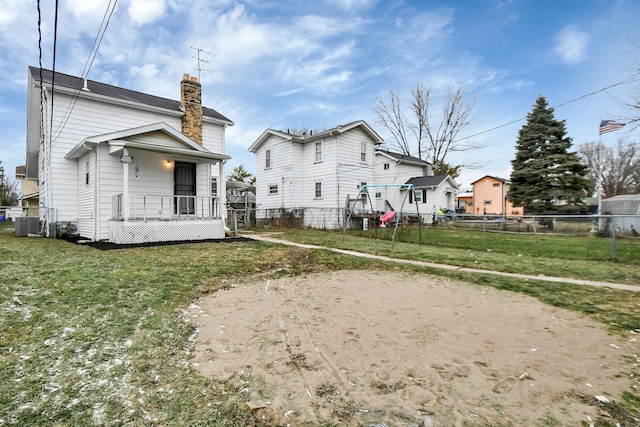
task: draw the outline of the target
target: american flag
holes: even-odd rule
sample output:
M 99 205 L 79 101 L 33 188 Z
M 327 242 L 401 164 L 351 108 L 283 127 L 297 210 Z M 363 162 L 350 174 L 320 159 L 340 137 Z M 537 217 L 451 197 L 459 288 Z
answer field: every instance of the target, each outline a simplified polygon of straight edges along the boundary
M 599 130 L 599 134 L 601 135 L 605 133 L 615 131 L 620 129 L 626 125 L 617 122 L 613 120 L 602 120 L 600 124 Z

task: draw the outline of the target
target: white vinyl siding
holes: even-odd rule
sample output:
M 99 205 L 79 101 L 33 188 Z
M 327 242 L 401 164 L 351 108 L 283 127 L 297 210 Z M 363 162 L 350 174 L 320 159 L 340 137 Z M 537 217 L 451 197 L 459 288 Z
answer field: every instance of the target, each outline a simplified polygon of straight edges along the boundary
M 355 198 L 358 193 L 361 182 L 374 182 L 373 160 L 374 142 L 359 126 L 344 132 L 318 138 L 308 137 L 301 141 L 291 141 L 278 134 L 272 134 L 265 138 L 255 152 L 256 158 L 256 181 L 261 184 L 256 186 L 256 200 L 260 210 L 279 208 L 293 209 L 300 208 L 327 208 L 340 209 L 344 208 L 347 197 Z M 267 150 L 272 150 L 272 167 L 269 171 L 263 168 Z M 370 155 L 366 156 L 367 163 L 360 163 L 363 140 Z M 269 194 L 270 185 L 278 185 L 278 195 Z M 333 224 L 323 224 L 328 227 Z
M 76 101 L 70 114 L 64 115 L 73 99 L 67 94 L 56 92 L 55 97 L 56 106 L 53 119 L 53 127 L 55 139 L 51 149 L 51 172 L 49 182 L 51 198 L 47 203 L 49 207 L 54 207 L 57 221 L 76 221 L 79 215 L 78 196 L 79 186 L 78 173 L 79 165 L 77 159 L 64 159 L 65 155 L 80 142 L 87 137 L 138 127 L 149 124 L 163 122 L 179 131 L 181 127 L 181 120 L 179 112 L 173 115 L 160 112 L 134 108 L 113 103 L 101 102 L 80 97 Z M 219 153 L 223 152 L 223 126 L 205 122 L 203 126 L 204 146 L 210 150 Z M 160 136 L 159 141 L 171 146 L 177 144 L 165 136 L 150 134 L 134 137 L 136 141 L 148 141 L 151 137 L 155 143 Z M 117 192 L 122 192 L 122 172 L 118 173 L 106 172 L 119 183 Z M 100 185 L 109 187 L 109 180 L 103 176 Z M 113 167 L 121 171 L 121 164 L 117 155 L 117 165 Z M 100 159 L 105 160 L 115 156 L 107 154 Z M 111 212 L 111 200 L 109 199 L 107 212 Z M 100 191 L 101 198 L 106 197 L 104 191 Z M 146 156 L 150 152 L 146 152 L 141 156 Z M 107 208 L 101 204 L 101 209 Z
M 78 194 L 78 202 L 79 206 L 78 219 L 78 233 L 82 236 L 93 237 L 94 233 L 94 228 L 95 202 L 95 153 L 90 153 L 78 159 L 78 185 L 79 189 Z
M 296 156 L 296 149 L 290 141 L 286 141 L 272 134 L 256 152 L 256 199 L 261 209 L 272 209 L 282 207 L 283 203 L 288 203 L 291 197 L 292 188 L 294 184 L 293 179 L 295 175 L 294 169 L 296 163 L 300 163 L 302 159 Z M 271 154 L 271 169 L 266 169 L 263 167 L 266 163 L 266 153 L 269 150 Z M 278 190 L 277 195 L 270 192 L 270 186 L 277 186 Z
M 414 177 L 424 176 L 428 174 L 429 168 L 418 164 L 409 164 L 401 162 L 397 162 L 384 153 L 377 152 L 375 155 L 376 173 L 376 184 L 403 184 Z M 376 200 L 375 206 L 377 210 L 382 211 L 386 210 L 385 200 L 389 202 L 394 209 L 399 209 L 406 193 L 398 187 L 388 187 L 376 189 L 382 193 L 382 197 Z M 424 204 L 424 196 L 422 201 Z

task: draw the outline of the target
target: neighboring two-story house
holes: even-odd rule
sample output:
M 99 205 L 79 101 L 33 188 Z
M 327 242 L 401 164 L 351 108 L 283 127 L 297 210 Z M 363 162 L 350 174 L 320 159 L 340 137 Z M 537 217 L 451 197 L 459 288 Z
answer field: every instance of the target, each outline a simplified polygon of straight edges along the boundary
M 473 200 L 471 205 L 467 204 L 467 213 L 478 215 L 503 215 L 507 216 L 514 215 L 523 215 L 523 207 L 514 207 L 508 197 L 509 185 L 509 181 L 504 179 L 487 175 L 473 182 Z
M 35 67 L 30 67 L 28 82 L 27 129 L 27 159 L 25 179 L 38 180 L 39 214 L 43 234 L 56 235 L 63 231 L 74 230 L 80 238 L 92 241 L 106 241 L 119 244 L 134 244 L 150 242 L 212 239 L 225 237 L 224 214 L 225 191 L 217 188 L 225 182 L 225 131 L 233 122 L 213 109 L 202 107 L 202 87 L 195 77 L 184 75 L 180 85 L 180 102 Z
M 415 177 L 430 176 L 434 174 L 430 163 L 415 157 L 393 152 L 386 150 L 376 149 L 375 170 L 375 184 L 381 186 L 372 188 L 375 192 L 376 208 L 377 212 L 385 212 L 391 210 L 400 211 L 403 201 L 410 203 L 406 191 L 407 187 L 398 187 L 395 185 L 406 184 L 411 179 Z
M 371 203 L 365 198 L 354 201 L 362 185 L 374 182 L 375 147 L 383 142 L 380 137 L 365 121 L 355 121 L 320 132 L 297 135 L 285 131 L 270 129 L 265 130 L 248 149 L 256 155 L 256 185 L 257 221 L 261 221 L 280 218 L 287 210 L 289 214 L 294 210 L 308 209 L 306 217 L 301 211 L 298 215 L 304 225 L 320 228 L 335 228 L 340 226 L 342 219 L 338 213 L 344 208 L 358 206 L 365 208 Z

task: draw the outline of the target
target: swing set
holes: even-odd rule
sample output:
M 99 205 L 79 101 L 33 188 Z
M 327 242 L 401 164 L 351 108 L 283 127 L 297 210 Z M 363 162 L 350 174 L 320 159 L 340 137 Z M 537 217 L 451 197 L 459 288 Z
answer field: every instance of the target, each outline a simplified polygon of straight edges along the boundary
M 375 217 L 375 211 L 372 199 L 369 194 L 369 188 L 393 188 L 401 190 L 405 189 L 407 190 L 405 194 L 398 214 L 392 209 L 386 212 L 379 217 L 380 223 L 380 228 L 386 228 L 393 220 L 394 224 L 394 229 L 392 237 L 392 248 L 394 247 L 397 230 L 402 218 L 403 210 L 406 200 L 410 193 L 415 201 L 415 188 L 413 184 L 365 184 L 360 187 L 356 200 L 360 200 L 363 195 L 367 196 L 371 210 L 371 214 Z M 354 210 L 350 208 L 349 213 L 343 227 L 342 240 L 344 241 L 346 232 L 351 220 Z M 418 203 L 416 203 L 416 210 L 418 218 L 419 243 L 422 243 L 421 223 Z M 377 239 L 377 221 L 374 221 L 374 230 L 375 236 Z

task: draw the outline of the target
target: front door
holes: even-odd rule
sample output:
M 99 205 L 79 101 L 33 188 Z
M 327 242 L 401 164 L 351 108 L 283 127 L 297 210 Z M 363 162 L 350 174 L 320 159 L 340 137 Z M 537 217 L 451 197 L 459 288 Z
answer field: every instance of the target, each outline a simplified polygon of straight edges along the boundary
M 174 170 L 174 192 L 175 196 L 189 196 L 187 197 L 176 197 L 175 210 L 181 214 L 195 214 L 196 178 L 196 163 L 176 162 Z

